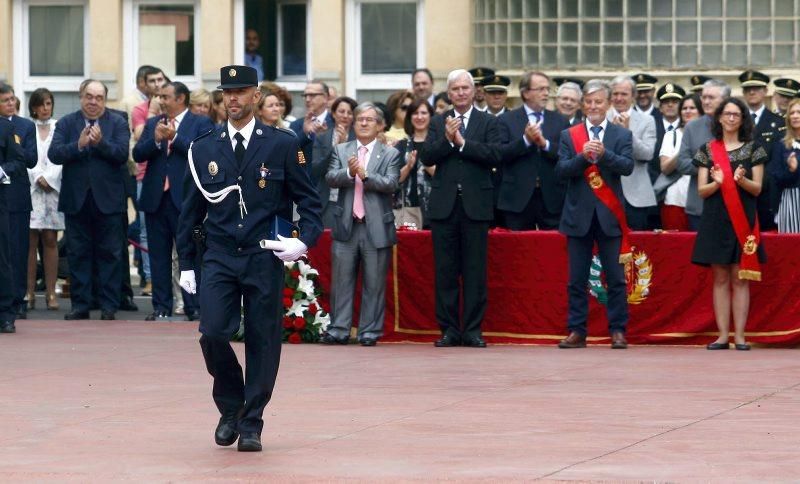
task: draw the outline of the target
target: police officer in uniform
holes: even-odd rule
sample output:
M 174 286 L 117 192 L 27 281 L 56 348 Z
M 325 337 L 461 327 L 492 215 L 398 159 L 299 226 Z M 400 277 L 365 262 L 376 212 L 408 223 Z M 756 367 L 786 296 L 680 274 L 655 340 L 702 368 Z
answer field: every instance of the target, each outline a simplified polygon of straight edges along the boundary
M 17 308 L 13 307 L 14 291 L 10 258 L 9 221 L 8 202 L 9 188 L 14 177 L 27 177 L 23 153 L 20 143 L 20 138 L 14 134 L 14 126 L 10 120 L 0 117 L 0 333 L 14 333 Z
M 252 67 L 234 65 L 221 68 L 221 86 L 229 122 L 194 141 L 188 155 L 189 173 L 186 180 L 177 236 L 182 288 L 193 294 L 199 289 L 201 346 L 207 369 L 213 378 L 213 399 L 222 416 L 215 432 L 215 443 L 227 447 L 238 440 L 238 451 L 261 451 L 262 413 L 271 397 L 279 365 L 282 336 L 282 292 L 284 284 L 284 261 L 296 260 L 315 244 L 322 231 L 321 206 L 316 190 L 309 177 L 296 137 L 261 123 L 253 116 L 260 96 L 256 71 Z M 280 249 L 266 250 L 259 247 L 259 240 L 265 239 L 282 202 L 288 198 L 296 204 L 300 217 L 298 238 L 278 237 Z M 203 278 L 198 289 L 195 279 L 195 246 L 192 229 L 202 223 L 206 233 L 206 249 L 202 261 Z M 229 341 L 231 336 L 237 332 L 243 314 L 244 320 L 246 371 L 245 376 Z

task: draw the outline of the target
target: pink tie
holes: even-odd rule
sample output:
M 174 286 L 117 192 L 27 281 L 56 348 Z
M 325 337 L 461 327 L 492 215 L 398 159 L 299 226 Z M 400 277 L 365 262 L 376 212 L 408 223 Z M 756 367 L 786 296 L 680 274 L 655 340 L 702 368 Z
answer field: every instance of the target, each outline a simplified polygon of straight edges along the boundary
M 363 197 L 363 182 L 360 177 L 361 176 L 356 175 L 355 180 L 355 188 L 353 206 L 353 216 L 359 219 L 363 219 L 365 215 L 365 211 Z M 358 148 L 358 162 L 360 168 L 364 168 L 368 149 L 364 145 Z

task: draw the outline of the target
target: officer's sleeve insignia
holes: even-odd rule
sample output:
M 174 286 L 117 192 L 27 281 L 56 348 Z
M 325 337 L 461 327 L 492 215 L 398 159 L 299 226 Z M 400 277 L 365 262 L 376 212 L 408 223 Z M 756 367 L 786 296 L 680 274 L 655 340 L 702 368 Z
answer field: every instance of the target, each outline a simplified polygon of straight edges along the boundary
M 297 160 L 298 164 L 303 165 L 307 164 L 306 163 L 306 160 L 303 152 L 301 151 L 303 150 L 298 150 L 297 155 Z
M 14 134 L 14 139 L 16 144 L 21 144 L 21 139 L 18 134 Z

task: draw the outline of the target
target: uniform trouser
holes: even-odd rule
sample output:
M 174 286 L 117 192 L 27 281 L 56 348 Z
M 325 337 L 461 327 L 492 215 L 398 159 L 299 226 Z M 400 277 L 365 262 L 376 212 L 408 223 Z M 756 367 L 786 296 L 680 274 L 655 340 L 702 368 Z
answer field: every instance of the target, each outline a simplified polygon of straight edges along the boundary
M 146 214 L 145 222 L 148 234 L 148 249 L 150 253 L 150 272 L 153 289 L 152 296 L 152 303 L 154 311 L 164 311 L 171 314 L 173 309 L 173 289 L 172 285 L 173 251 L 176 236 L 179 211 L 172 201 L 169 191 L 163 193 L 160 204 L 155 212 Z M 185 309 L 187 314 L 196 311 L 195 297 L 181 289 Z
M 443 335 L 450 334 L 457 337 L 472 338 L 481 336 L 481 325 L 487 302 L 487 277 L 486 268 L 489 221 L 473 221 L 464 212 L 461 196 L 457 196 L 452 213 L 445 220 L 431 220 L 435 268 L 435 287 L 436 295 L 435 306 L 436 318 Z M 460 291 L 463 287 L 463 314 L 460 310 Z
M 27 256 L 30 242 L 30 211 L 23 211 L 17 212 L 8 212 L 10 258 L 12 285 L 13 301 L 12 305 L 15 311 L 19 311 L 24 305 L 27 288 Z
M 92 299 L 93 267 L 97 269 L 98 301 L 101 310 L 114 313 L 119 307 L 121 285 L 120 262 L 122 255 L 122 241 L 120 234 L 122 230 L 122 218 L 119 213 L 107 214 L 101 213 L 90 191 L 79 213 L 65 215 L 65 235 L 67 243 L 71 289 L 72 311 L 89 311 Z
M 628 319 L 627 288 L 623 265 L 619 263 L 619 252 L 621 244 L 621 236 L 609 236 L 604 233 L 595 214 L 590 228 L 587 234 L 581 237 L 567 236 L 567 244 L 569 263 L 568 302 L 568 330 L 583 335 L 587 335 L 588 304 L 589 306 L 588 281 L 595 241 L 598 246 L 598 255 L 602 264 L 608 289 L 607 313 L 609 324 L 609 332 L 625 332 Z
M 9 213 L 0 207 L 0 321 L 14 321 L 16 317 L 17 308 L 12 306 L 14 298 L 12 273 L 10 260 L 11 256 L 9 236 Z M 1 191 L 6 187 L 0 187 L 0 197 L 6 196 Z M 20 258 L 19 254 L 15 254 L 15 257 Z
M 332 320 L 327 330 L 330 335 L 336 338 L 349 337 L 352 322 L 356 283 L 359 267 L 361 267 L 362 281 L 362 289 L 358 333 L 359 339 L 370 338 L 380 338 L 383 334 L 385 319 L 385 300 L 386 278 L 392 247 L 375 248 L 369 240 L 366 224 L 353 222 L 350 241 L 332 241 L 332 273 L 331 296 Z
M 241 414 L 237 427 L 240 432 L 261 432 L 263 425 L 262 415 L 265 407 L 271 398 L 279 366 L 282 340 L 282 293 L 284 277 L 283 263 L 270 251 L 238 256 L 229 255 L 209 248 L 203 256 L 203 279 L 200 285 L 199 298 L 202 316 L 199 329 L 202 334 L 200 342 L 208 371 L 214 379 L 212 394 L 216 405 L 222 415 Z M 242 369 L 230 344 L 229 339 L 239 328 L 243 308 L 244 326 L 246 375 L 242 375 Z

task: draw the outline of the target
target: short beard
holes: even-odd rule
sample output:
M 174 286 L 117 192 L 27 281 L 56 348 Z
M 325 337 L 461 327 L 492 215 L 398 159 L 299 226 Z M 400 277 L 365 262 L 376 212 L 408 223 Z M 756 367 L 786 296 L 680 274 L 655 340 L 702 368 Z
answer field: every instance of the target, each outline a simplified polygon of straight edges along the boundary
M 238 121 L 245 118 L 249 116 L 253 113 L 253 106 L 249 104 L 245 105 L 242 105 L 240 112 L 236 116 L 232 113 L 226 108 L 226 113 L 228 118 L 233 120 Z

